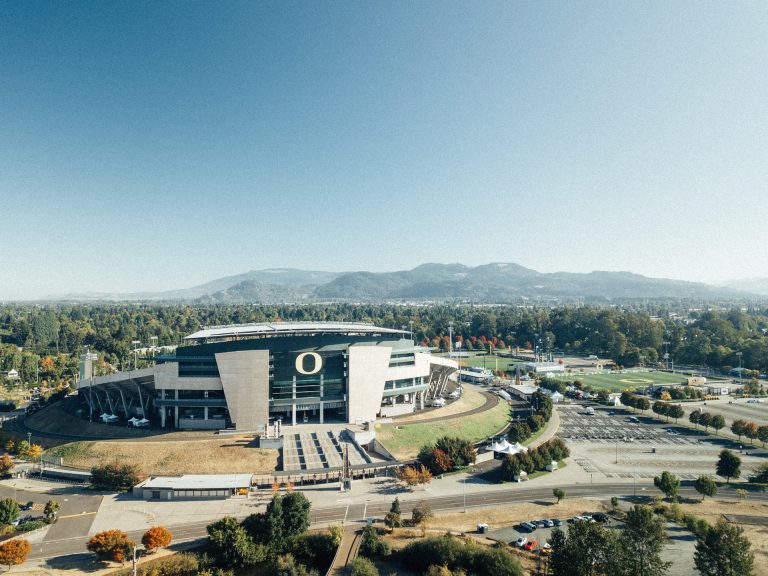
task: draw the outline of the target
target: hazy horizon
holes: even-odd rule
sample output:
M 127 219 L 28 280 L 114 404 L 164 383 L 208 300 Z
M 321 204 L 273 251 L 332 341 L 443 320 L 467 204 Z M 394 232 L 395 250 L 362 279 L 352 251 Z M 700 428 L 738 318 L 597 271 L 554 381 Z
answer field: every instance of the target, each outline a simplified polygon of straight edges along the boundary
M 555 4 L 503 3 L 461 4 L 261 2 L 74 3 L 6 2 L 0 5 L 0 191 L 2 210 L 0 299 L 29 299 L 73 293 L 161 291 L 191 287 L 222 277 L 268 268 L 376 272 L 405 270 L 430 262 L 476 265 L 507 261 L 543 272 L 627 271 L 647 276 L 713 283 L 768 275 L 768 4 L 679 2 Z

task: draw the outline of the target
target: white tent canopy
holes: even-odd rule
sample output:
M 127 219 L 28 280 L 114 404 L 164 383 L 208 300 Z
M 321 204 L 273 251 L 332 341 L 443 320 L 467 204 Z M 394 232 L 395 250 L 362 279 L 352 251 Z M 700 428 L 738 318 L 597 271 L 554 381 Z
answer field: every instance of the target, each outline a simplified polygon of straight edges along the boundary
M 505 439 L 503 439 L 499 442 L 495 442 L 490 445 L 490 450 L 496 453 L 505 454 L 509 454 L 511 455 L 523 452 L 524 453 L 528 451 L 528 448 L 518 443 L 510 443 Z

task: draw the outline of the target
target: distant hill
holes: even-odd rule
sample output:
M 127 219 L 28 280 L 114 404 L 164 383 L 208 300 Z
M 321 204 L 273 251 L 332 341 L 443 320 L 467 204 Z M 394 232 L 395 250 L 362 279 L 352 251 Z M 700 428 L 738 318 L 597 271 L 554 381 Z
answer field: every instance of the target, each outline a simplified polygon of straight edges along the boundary
M 178 301 L 208 303 L 290 303 L 320 301 L 467 301 L 497 303 L 551 300 L 574 300 L 607 301 L 625 299 L 719 299 L 755 298 L 757 294 L 768 295 L 768 280 L 763 287 L 755 281 L 751 288 L 737 286 L 715 286 L 699 283 L 648 277 L 628 272 L 595 271 L 588 273 L 543 273 L 512 263 L 494 263 L 473 267 L 457 264 L 442 264 L 428 263 L 409 270 L 380 273 L 363 271 L 340 273 L 291 269 L 267 269 L 221 278 L 192 288 L 152 293 L 67 295 L 56 300 L 97 301 Z
M 721 286 L 741 291 L 748 292 L 764 296 L 768 296 L 768 277 L 758 277 L 752 278 L 730 280 L 721 284 Z

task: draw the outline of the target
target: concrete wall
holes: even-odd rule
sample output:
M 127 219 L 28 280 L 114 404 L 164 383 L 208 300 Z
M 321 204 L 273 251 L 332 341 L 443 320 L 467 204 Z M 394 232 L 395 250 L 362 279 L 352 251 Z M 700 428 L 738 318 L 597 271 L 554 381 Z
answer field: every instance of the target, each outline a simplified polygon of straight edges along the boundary
M 232 421 L 238 430 L 254 430 L 268 425 L 269 405 L 269 350 L 245 350 L 243 351 L 219 353 L 215 355 L 222 385 Z
M 383 395 L 385 382 L 390 376 L 389 364 L 391 353 L 391 348 L 384 346 L 360 345 L 353 345 L 348 348 L 348 423 L 354 423 L 361 421 L 374 420 L 380 408 Z

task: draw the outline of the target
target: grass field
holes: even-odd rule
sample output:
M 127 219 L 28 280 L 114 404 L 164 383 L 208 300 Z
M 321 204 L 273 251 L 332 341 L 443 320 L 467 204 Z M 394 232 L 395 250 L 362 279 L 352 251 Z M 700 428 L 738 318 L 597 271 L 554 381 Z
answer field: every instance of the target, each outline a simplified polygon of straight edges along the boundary
M 510 370 L 510 367 L 514 368 L 515 360 L 508 358 L 503 358 L 495 356 L 478 356 L 476 357 L 459 359 L 461 363 L 465 363 L 470 366 L 484 367 L 490 370 L 502 370 L 506 371 Z
M 253 437 L 242 437 L 234 436 L 207 440 L 177 441 L 106 441 L 74 442 L 61 445 L 46 451 L 48 455 L 62 457 L 66 466 L 88 469 L 96 465 L 121 461 L 140 463 L 145 473 L 155 475 L 246 473 L 260 474 L 269 473 L 275 469 L 277 464 L 277 450 L 260 449 L 253 447 Z
M 684 378 L 681 374 L 672 374 L 664 372 L 644 372 L 622 373 L 586 374 L 581 374 L 577 372 L 567 374 L 551 376 L 558 379 L 570 381 L 580 379 L 583 383 L 597 389 L 607 389 L 613 391 L 619 391 L 632 388 L 643 388 L 653 384 L 679 384 L 683 382 Z
M 377 439 L 398 459 L 402 460 L 415 458 L 420 447 L 426 444 L 432 444 L 439 438 L 446 435 L 464 438 L 474 443 L 484 439 L 496 433 L 505 427 L 510 418 L 510 407 L 506 401 L 501 400 L 494 408 L 473 415 L 434 422 L 407 424 L 389 424 L 376 426 Z

